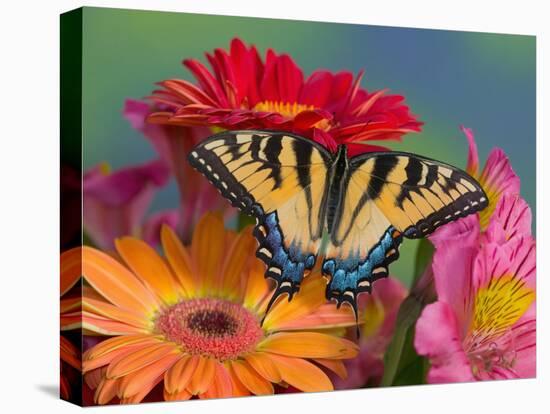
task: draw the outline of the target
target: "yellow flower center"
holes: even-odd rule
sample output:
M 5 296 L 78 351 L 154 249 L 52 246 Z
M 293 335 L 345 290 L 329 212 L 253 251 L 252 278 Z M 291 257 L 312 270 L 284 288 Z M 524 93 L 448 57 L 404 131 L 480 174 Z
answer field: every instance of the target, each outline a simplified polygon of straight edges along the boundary
M 507 368 L 513 367 L 515 360 L 514 337 L 517 333 L 512 332 L 512 327 L 528 309 L 535 299 L 535 292 L 525 285 L 525 281 L 511 275 L 506 275 L 500 278 L 491 280 L 488 285 L 479 289 L 474 304 L 474 312 L 464 344 L 465 350 L 469 357 L 472 364 L 474 375 L 478 375 L 484 371 L 491 371 L 495 365 Z
M 280 114 L 286 118 L 293 118 L 300 113 L 304 111 L 309 111 L 317 109 L 315 106 L 311 105 L 301 104 L 296 102 L 292 103 L 288 102 L 272 101 L 261 101 L 255 105 L 252 109 L 258 112 L 275 112 Z M 330 126 L 330 122 L 325 119 L 318 122 L 314 125 L 317 128 L 327 130 Z

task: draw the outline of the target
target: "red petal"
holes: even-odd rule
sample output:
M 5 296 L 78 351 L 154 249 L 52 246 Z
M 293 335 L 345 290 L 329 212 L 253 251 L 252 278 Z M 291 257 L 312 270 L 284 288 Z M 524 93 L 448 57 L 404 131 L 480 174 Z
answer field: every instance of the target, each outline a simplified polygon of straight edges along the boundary
M 206 68 L 202 63 L 196 60 L 192 59 L 187 59 L 182 62 L 193 74 L 198 81 L 202 89 L 209 95 L 219 102 L 222 106 L 227 106 L 227 101 L 222 89 L 219 84 L 214 77 Z

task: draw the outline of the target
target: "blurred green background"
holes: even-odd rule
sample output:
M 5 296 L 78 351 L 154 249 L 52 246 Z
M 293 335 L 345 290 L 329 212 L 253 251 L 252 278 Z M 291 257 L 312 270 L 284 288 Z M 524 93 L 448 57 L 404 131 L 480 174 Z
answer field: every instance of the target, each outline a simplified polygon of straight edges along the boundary
M 464 167 L 467 153 L 466 141 L 459 130 L 459 124 L 474 129 L 482 164 L 491 148 L 498 146 L 505 150 L 522 182 L 522 194 L 535 211 L 535 36 L 526 36 L 327 23 L 95 8 L 84 8 L 83 67 L 83 167 L 88 168 L 104 160 L 117 168 L 151 159 L 157 156 L 148 142 L 121 117 L 125 98 L 141 98 L 150 94 L 156 82 L 169 78 L 193 79 L 180 63 L 183 58 L 197 58 L 205 62 L 204 53 L 218 47 L 227 48 L 231 39 L 236 36 L 257 46 L 261 54 L 268 48 L 290 54 L 307 75 L 317 68 L 357 72 L 365 68 L 362 86 L 369 90 L 389 88 L 392 93 L 404 95 L 413 112 L 425 123 L 423 133 L 406 135 L 403 143 L 391 144 L 393 148 L 417 153 Z M 417 241 L 404 241 L 401 259 L 391 266 L 392 274 L 407 282 L 411 279 Z M 172 181 L 155 199 L 151 210 L 177 207 L 177 188 Z

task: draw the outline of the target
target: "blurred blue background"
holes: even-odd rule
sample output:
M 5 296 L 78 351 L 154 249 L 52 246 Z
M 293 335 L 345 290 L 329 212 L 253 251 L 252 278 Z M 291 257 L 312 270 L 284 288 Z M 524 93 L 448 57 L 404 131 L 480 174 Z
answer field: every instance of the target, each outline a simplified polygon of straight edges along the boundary
M 464 125 L 474 129 L 482 165 L 490 149 L 498 145 L 507 153 L 522 183 L 522 194 L 535 211 L 535 37 L 527 36 L 296 21 L 95 8 L 84 8 L 83 81 L 83 103 L 84 169 L 106 160 L 115 168 L 152 159 L 157 156 L 148 142 L 121 117 L 125 98 L 141 98 L 150 94 L 156 82 L 169 78 L 193 79 L 181 64 L 183 58 L 197 58 L 205 62 L 204 53 L 218 47 L 227 48 L 231 39 L 237 37 L 256 45 L 261 53 L 269 48 L 290 54 L 307 75 L 316 69 L 366 71 L 361 85 L 370 91 L 389 87 L 390 93 L 403 94 L 413 113 L 425 123 L 422 133 L 405 136 L 403 143 L 393 143 L 391 148 L 418 153 L 462 167 L 466 163 L 467 144 L 458 127 Z M 407 282 L 410 278 L 416 242 L 406 241 L 403 247 L 402 258 L 391 267 L 392 273 Z M 172 181 L 155 199 L 152 209 L 175 208 L 178 199 L 176 186 Z

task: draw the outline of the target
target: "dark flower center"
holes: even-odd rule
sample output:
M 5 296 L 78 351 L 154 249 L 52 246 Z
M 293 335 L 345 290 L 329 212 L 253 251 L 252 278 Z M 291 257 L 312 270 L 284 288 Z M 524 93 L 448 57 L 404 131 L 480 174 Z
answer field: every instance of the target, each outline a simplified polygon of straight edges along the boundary
M 220 336 L 233 335 L 237 331 L 238 325 L 237 321 L 235 320 L 233 316 L 219 310 L 199 310 L 194 313 L 190 314 L 187 319 L 187 324 L 188 328 L 197 333 L 209 336 Z

